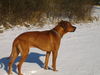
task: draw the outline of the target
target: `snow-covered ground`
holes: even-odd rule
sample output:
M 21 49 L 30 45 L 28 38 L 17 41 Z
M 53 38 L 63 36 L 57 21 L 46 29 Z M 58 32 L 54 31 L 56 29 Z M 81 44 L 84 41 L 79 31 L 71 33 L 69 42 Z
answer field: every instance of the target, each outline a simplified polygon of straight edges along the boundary
M 58 71 L 56 72 L 51 71 L 53 70 L 45 70 L 42 68 L 44 63 L 45 56 L 45 52 L 38 50 L 40 49 L 32 48 L 31 47 L 30 52 L 28 57 L 24 63 L 22 67 L 22 71 L 24 74 L 25 75 L 100 75 L 100 7 L 95 6 L 93 12 L 94 12 L 93 15 L 96 15 L 99 19 L 98 21 L 94 21 L 91 23 L 84 23 L 76 24 L 74 25 L 78 28 L 77 29 L 74 33 L 69 33 L 63 36 L 61 44 L 59 51 L 57 62 L 57 67 Z M 0 75 L 7 75 L 7 65 L 9 60 L 8 60 L 4 57 L 8 57 L 11 51 L 11 49 L 12 43 L 15 38 L 15 37 L 24 32 L 34 30 L 43 30 L 50 29 L 53 27 L 51 26 L 47 27 L 47 26 L 43 28 L 34 28 L 28 29 L 24 27 L 15 27 L 15 28 L 4 31 L 4 33 L 0 33 Z M 16 60 L 14 65 L 13 66 L 13 75 L 17 75 L 16 72 L 17 72 L 16 65 L 20 57 L 20 55 Z M 50 57 L 49 66 L 50 68 L 51 66 L 51 59 Z

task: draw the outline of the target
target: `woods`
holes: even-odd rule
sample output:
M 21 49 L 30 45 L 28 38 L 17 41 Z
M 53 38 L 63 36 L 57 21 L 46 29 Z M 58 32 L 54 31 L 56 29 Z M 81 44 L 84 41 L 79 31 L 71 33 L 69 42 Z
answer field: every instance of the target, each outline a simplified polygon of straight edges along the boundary
M 73 0 L 75 1 L 71 0 L 0 0 L 0 26 L 1 24 L 6 25 L 8 23 L 12 25 L 16 25 L 20 24 L 21 25 L 25 22 L 32 24 L 41 23 L 47 19 L 51 18 L 52 16 L 52 19 L 58 19 L 67 18 L 71 21 L 76 21 L 74 22 L 80 21 L 91 20 L 91 13 L 94 3 L 95 3 L 94 0 Z

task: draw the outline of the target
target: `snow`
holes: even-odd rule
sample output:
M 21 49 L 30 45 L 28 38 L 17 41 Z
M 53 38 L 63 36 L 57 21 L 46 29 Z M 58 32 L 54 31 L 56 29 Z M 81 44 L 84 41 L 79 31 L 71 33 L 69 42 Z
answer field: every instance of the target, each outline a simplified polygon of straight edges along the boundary
M 31 48 L 30 51 L 28 58 L 27 58 L 22 67 L 22 71 L 24 74 L 25 75 L 100 75 L 100 7 L 95 6 L 93 11 L 94 13 L 92 14 L 99 18 L 99 20 L 98 21 L 94 21 L 90 23 L 84 23 L 74 24 L 77 28 L 75 32 L 66 34 L 62 39 L 57 60 L 57 72 L 55 72 L 51 70 L 44 70 L 43 67 L 44 62 L 45 58 L 45 52 L 42 51 L 36 48 Z M 51 25 L 40 28 L 32 28 L 28 29 L 24 27 L 15 27 L 11 29 L 4 31 L 4 33 L 0 33 L 0 75 L 7 75 L 7 67 L 9 60 L 6 59 L 6 57 L 8 57 L 10 55 L 12 43 L 15 38 L 15 37 L 24 32 L 28 31 L 43 30 L 47 30 L 53 28 L 53 26 Z M 13 66 L 13 75 L 17 75 L 16 63 L 17 65 L 18 63 L 19 58 L 20 60 L 20 55 L 16 60 L 14 65 Z M 52 60 L 50 56 L 49 67 L 51 68 L 52 61 L 50 60 Z

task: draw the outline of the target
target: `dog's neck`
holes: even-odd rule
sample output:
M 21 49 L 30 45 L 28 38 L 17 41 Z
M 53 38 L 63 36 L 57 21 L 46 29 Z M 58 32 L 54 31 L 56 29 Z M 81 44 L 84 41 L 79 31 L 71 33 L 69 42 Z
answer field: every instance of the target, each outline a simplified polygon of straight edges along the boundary
M 61 27 L 56 27 L 52 29 L 61 39 L 65 33 L 63 28 Z
M 61 39 L 62 36 L 54 29 L 51 30 L 56 33 Z

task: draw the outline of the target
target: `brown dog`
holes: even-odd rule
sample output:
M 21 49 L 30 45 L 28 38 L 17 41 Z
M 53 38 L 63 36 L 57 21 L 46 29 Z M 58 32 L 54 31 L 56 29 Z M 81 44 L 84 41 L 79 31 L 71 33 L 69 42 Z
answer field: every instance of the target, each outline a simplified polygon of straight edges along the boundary
M 70 22 L 64 21 L 60 21 L 62 22 L 59 22 L 57 26 L 54 28 L 50 30 L 46 31 L 39 31 L 27 32 L 20 35 L 14 40 L 12 48 L 12 52 L 10 56 L 11 58 L 10 62 L 9 63 L 9 67 L 8 74 L 11 74 L 12 69 L 12 65 L 19 54 L 20 52 L 22 57 L 20 60 L 18 66 L 18 75 L 22 75 L 21 71 L 21 67 L 27 56 L 28 56 L 30 46 L 31 47 L 35 47 L 40 49 L 44 51 L 46 51 L 45 65 L 44 68 L 47 69 L 48 69 L 48 62 L 51 51 L 52 53 L 52 63 L 53 71 L 56 71 L 56 60 L 57 56 L 60 43 L 60 41 L 63 35 L 68 32 L 74 32 L 76 28 L 77 27 L 72 26 Z

